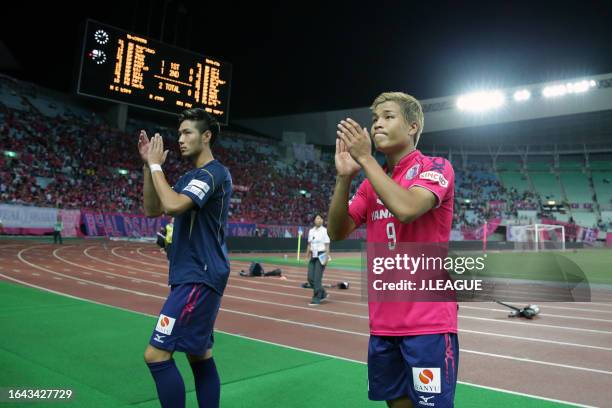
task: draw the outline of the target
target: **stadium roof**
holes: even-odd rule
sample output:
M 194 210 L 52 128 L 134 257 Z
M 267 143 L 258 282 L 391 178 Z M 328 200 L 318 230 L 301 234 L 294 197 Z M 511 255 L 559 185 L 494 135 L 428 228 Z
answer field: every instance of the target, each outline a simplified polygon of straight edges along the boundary
M 533 137 L 536 132 L 540 144 L 544 139 L 551 143 L 596 143 L 608 141 L 612 146 L 612 73 L 590 77 L 520 86 L 497 91 L 506 98 L 504 105 L 484 112 L 474 112 L 462 110 L 458 105 L 459 95 L 423 100 L 422 104 L 425 112 L 425 121 L 424 134 L 435 134 L 441 144 L 464 144 L 470 141 L 463 136 L 458 140 L 457 135 L 481 134 L 480 138 L 472 138 L 472 144 L 489 143 L 499 143 L 502 139 L 507 143 L 529 144 L 534 142 Z M 367 126 L 371 121 L 371 114 L 368 107 L 361 108 L 237 121 L 242 125 L 280 138 L 284 132 L 302 132 L 310 142 L 320 144 L 334 144 L 336 125 L 342 118 L 351 117 Z M 517 91 L 528 91 L 532 96 L 527 100 L 518 101 L 513 98 Z M 560 86 L 566 87 L 565 95 L 549 96 L 550 91 Z M 519 122 L 514 126 L 492 126 L 512 122 Z M 426 143 L 434 142 L 435 138 L 425 137 Z M 601 125 L 602 119 L 609 123 L 608 127 Z M 586 83 L 587 88 L 579 88 Z M 580 92 L 572 92 L 575 87 Z M 529 121 L 529 125 L 524 125 L 524 121 Z M 568 125 L 572 130 L 567 133 Z M 597 112 L 609 112 L 598 115 Z M 558 117 L 565 117 L 561 122 Z M 469 131 L 457 132 L 462 129 Z M 439 138 L 445 134 L 446 138 Z

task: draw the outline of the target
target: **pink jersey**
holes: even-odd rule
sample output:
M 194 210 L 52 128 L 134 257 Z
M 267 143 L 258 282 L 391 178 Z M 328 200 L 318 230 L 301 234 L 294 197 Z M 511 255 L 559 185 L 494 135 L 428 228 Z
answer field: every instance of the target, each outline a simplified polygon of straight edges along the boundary
M 401 186 L 407 189 L 417 185 L 430 191 L 436 196 L 436 206 L 412 222 L 403 224 L 388 211 L 377 195 L 369 180 L 365 180 L 349 203 L 349 214 L 357 226 L 367 222 L 367 243 L 407 242 L 418 243 L 448 242 L 453 218 L 454 190 L 454 172 L 450 163 L 444 158 L 424 156 L 420 151 L 416 150 L 403 157 L 393 170 L 392 179 Z M 370 334 L 385 336 L 400 336 L 457 332 L 457 302 L 369 302 Z

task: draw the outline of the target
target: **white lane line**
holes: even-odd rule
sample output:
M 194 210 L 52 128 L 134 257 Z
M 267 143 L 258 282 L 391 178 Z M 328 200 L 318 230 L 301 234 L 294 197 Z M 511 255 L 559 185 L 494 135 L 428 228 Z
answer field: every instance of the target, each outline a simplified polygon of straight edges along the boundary
M 498 354 L 481 352 L 480 351 L 461 349 L 460 347 L 460 352 L 498 358 L 503 359 L 509 359 L 515 361 L 519 361 L 527 363 L 532 363 L 557 367 L 566 368 L 597 373 L 601 374 L 612 375 L 612 371 L 601 370 L 583 367 L 579 367 L 571 365 L 548 362 L 526 358 L 502 355 Z
M 110 279 L 114 279 L 115 277 L 132 280 L 133 278 L 129 276 L 114 273 L 99 269 L 94 267 L 81 265 L 77 263 L 69 261 L 59 256 L 58 253 L 59 249 L 53 250 L 53 256 L 63 262 L 65 262 L 79 268 L 84 268 L 94 272 L 103 274 L 105 276 Z M 144 279 L 139 279 L 142 281 L 155 285 L 162 287 L 167 287 L 168 285 L 160 282 L 152 281 Z M 92 272 L 82 272 L 88 275 L 92 275 Z
M 567 307 L 563 306 L 551 305 L 546 304 L 547 308 L 563 310 L 579 311 L 584 312 L 595 313 L 599 313 L 612 314 L 612 311 L 599 310 L 593 309 L 588 309 L 573 307 Z
M 90 246 L 92 247 L 88 247 L 82 252 L 86 255 L 85 256 L 89 257 L 89 258 L 102 263 L 111 265 L 115 266 L 119 266 L 125 269 L 136 270 L 134 271 L 154 274 L 160 276 L 167 276 L 167 274 L 158 273 L 153 271 L 145 270 L 128 266 L 126 265 L 122 265 L 95 257 L 89 254 L 88 251 L 93 248 L 97 248 L 94 246 Z
M 257 281 L 256 278 L 242 278 L 231 275 L 230 277 L 230 281 L 248 282 L 250 284 L 264 285 L 283 288 L 299 289 L 291 285 L 282 284 L 272 281 Z M 540 316 L 554 317 L 566 319 L 573 319 L 589 321 L 612 322 L 610 319 L 603 319 L 564 315 L 557 314 L 545 313 Z M 606 311 L 598 311 L 590 309 L 578 309 L 569 307 L 553 306 L 544 303 L 541 308 L 550 309 L 555 309 L 590 312 L 611 313 Z M 460 309 L 468 309 L 497 311 L 507 313 L 506 310 L 490 308 L 481 308 L 474 306 L 467 306 L 466 302 L 460 302 Z M 336 292 L 343 296 L 357 297 L 362 298 L 361 294 L 342 292 Z M 341 301 L 344 303 L 367 306 L 367 302 L 355 302 Z M 299 283 L 303 281 L 290 280 L 289 279 L 282 282 L 294 282 Z M 336 303 L 337 299 L 334 299 L 334 303 Z
M 479 335 L 499 337 L 513 339 L 521 341 L 538 342 L 549 344 L 553 344 L 557 345 L 584 348 L 594 349 L 606 351 L 612 351 L 612 347 L 608 347 L 588 345 L 576 343 L 564 342 L 552 340 L 536 338 L 519 336 L 510 335 L 479 331 L 464 329 L 459 329 L 459 334 L 466 333 L 475 334 Z
M 591 318 L 578 316 L 558 315 L 554 314 L 540 313 L 539 316 L 557 318 L 572 319 L 579 320 L 592 321 L 612 323 L 612 319 L 607 319 Z M 500 308 L 488 308 L 472 306 L 468 306 L 462 303 L 460 307 L 461 309 L 480 310 L 500 312 L 507 314 L 509 310 L 498 309 Z M 549 306 L 543 305 L 539 308 L 543 309 L 547 309 Z
M 20 261 L 36 269 L 45 271 L 54 275 L 60 276 L 65 278 L 74 280 L 78 282 L 81 282 L 107 288 L 109 286 L 104 284 L 97 282 L 75 277 L 50 270 L 41 266 L 32 263 L 23 258 L 22 254 L 30 249 L 36 248 L 38 247 L 30 247 L 21 250 L 17 255 Z M 146 297 L 161 298 L 162 297 L 142 292 L 116 287 L 114 287 L 118 290 L 124 291 L 130 293 L 135 294 Z
M 111 253 L 115 256 L 119 258 L 127 260 L 132 262 L 136 262 L 145 265 L 155 267 L 163 268 L 167 268 L 167 265 L 157 265 L 146 262 L 145 262 L 132 258 L 121 255 L 115 252 L 115 250 L 121 248 L 119 247 L 115 247 L 111 249 Z
M 267 290 L 261 289 L 257 289 L 252 287 L 235 285 L 235 283 L 228 283 L 227 287 L 230 288 L 256 292 L 261 293 L 265 293 L 279 296 L 292 297 L 301 299 L 307 301 L 311 300 L 311 296 L 307 294 L 295 294 L 276 291 Z M 338 300 L 334 295 L 333 304 L 346 304 L 358 306 L 367 306 L 367 303 L 354 302 Z M 286 285 L 281 287 L 287 287 Z M 312 291 L 309 292 L 311 295 Z M 298 289 L 297 287 L 293 289 Z
M 612 334 L 611 331 L 598 330 L 551 325 L 530 322 L 526 323 L 517 321 L 503 320 L 488 318 L 471 316 L 467 316 L 459 314 L 459 318 L 493 322 L 498 323 L 530 325 L 528 327 L 541 327 L 565 330 L 582 331 L 591 333 L 608 334 Z M 367 319 L 368 315 L 360 315 L 342 312 L 338 312 L 303 306 L 288 305 L 277 302 L 273 302 L 250 298 L 230 295 L 226 294 L 225 297 L 257 303 L 285 307 L 322 313 L 352 317 L 360 319 Z M 114 274 L 100 270 L 96 268 L 87 268 L 104 274 L 108 274 L 123 278 L 129 278 L 129 276 Z M 140 279 L 141 281 L 165 287 L 167 285 L 145 279 Z M 52 253 L 59 259 L 64 260 L 55 254 L 57 250 Z
M 475 320 L 486 321 L 509 324 L 521 325 L 524 327 L 541 327 L 558 329 L 563 330 L 581 331 L 586 332 L 592 333 L 607 334 L 612 334 L 612 331 L 610 331 L 591 329 L 579 328 L 563 326 L 550 325 L 538 323 L 535 323 L 531 321 L 527 322 L 521 322 L 517 320 L 513 321 L 509 320 L 503 320 L 471 316 L 459 315 L 460 318 Z
M 360 281 L 362 277 L 362 271 L 357 270 L 353 272 L 344 273 L 340 272 L 336 269 L 331 268 L 330 270 L 326 268 L 324 275 L 329 278 L 336 279 L 355 279 L 358 281 Z M 306 276 L 307 272 L 307 266 L 306 262 L 303 266 L 286 265 L 269 263 L 260 262 L 272 268 L 280 268 L 287 273 L 298 274 Z M 234 259 L 229 262 L 235 266 L 239 263 L 238 267 L 247 267 L 252 263 L 249 261 L 242 261 Z
M 298 287 L 278 283 L 271 281 L 257 281 L 255 277 L 251 279 L 245 278 L 241 278 L 234 276 L 230 276 L 230 282 L 238 282 L 259 285 L 263 285 L 281 288 L 299 289 Z M 552 317 L 566 319 L 572 319 L 589 321 L 606 322 L 612 323 L 612 320 L 608 319 L 591 318 L 545 313 L 540 316 Z M 465 309 L 482 310 L 504 312 L 502 313 L 507 314 L 506 310 L 491 308 L 485 308 L 474 306 L 469 306 L 464 302 L 460 302 L 460 310 Z M 334 303 L 343 303 L 355 305 L 367 306 L 367 302 L 359 302 L 341 301 L 334 298 Z M 333 292 L 339 294 L 342 296 L 348 296 L 361 297 L 361 294 L 341 292 Z M 244 287 L 236 285 L 232 283 L 227 285 L 230 287 L 237 287 L 244 288 Z M 541 306 L 544 309 L 553 308 L 553 307 L 545 304 Z M 285 282 L 300 282 L 296 281 L 286 280 Z M 564 309 L 575 310 L 571 308 L 562 308 Z M 278 292 L 270 292 L 273 293 L 282 294 Z M 558 309 L 563 307 L 554 307 Z M 267 292 L 262 290 L 260 291 Z
M 144 254 L 141 250 L 144 248 L 140 247 L 136 250 L 137 253 L 146 258 L 157 261 L 157 262 L 162 261 L 166 263 L 167 265 L 167 258 L 163 257 L 155 257 L 148 255 Z
M 289 308 L 309 311 L 317 313 L 322 313 L 356 318 L 361 319 L 368 319 L 368 316 L 348 313 L 317 309 L 307 306 L 301 306 L 284 304 L 277 302 L 268 301 L 226 294 L 223 297 L 244 301 L 276 306 L 281 306 L 285 308 Z M 88 269 L 101 274 L 107 278 L 114 278 L 115 277 L 132 280 L 129 276 L 107 272 L 103 270 L 91 267 L 85 267 Z M 167 284 L 162 283 L 145 279 L 138 279 L 142 282 L 145 282 L 157 286 L 166 288 Z M 57 255 L 57 250 L 53 251 L 53 256 L 62 261 L 66 260 Z M 72 262 L 66 261 L 71 264 L 78 267 L 79 265 Z M 252 289 L 255 291 L 260 291 L 256 289 Z M 305 302 L 308 298 L 304 298 Z M 273 292 L 266 291 L 266 292 L 273 293 Z

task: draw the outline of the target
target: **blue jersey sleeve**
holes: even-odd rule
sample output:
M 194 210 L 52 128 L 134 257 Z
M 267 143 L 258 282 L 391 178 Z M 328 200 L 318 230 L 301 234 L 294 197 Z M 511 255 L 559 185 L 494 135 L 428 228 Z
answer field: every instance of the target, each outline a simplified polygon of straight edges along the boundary
M 224 180 L 225 174 L 215 169 L 200 169 L 194 173 L 194 177 L 189 180 L 182 189 L 178 192 L 186 195 L 191 198 L 194 203 L 198 208 L 202 208 L 204 205 L 222 184 Z

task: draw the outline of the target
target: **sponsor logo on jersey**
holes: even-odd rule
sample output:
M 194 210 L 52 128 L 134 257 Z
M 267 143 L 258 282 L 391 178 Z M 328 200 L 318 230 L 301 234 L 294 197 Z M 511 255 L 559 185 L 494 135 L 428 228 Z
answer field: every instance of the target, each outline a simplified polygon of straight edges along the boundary
M 373 211 L 371 215 L 371 219 L 372 221 L 388 219 L 389 218 L 393 218 L 394 216 L 388 209 L 384 208 L 379 210 Z
M 437 182 L 440 186 L 445 188 L 448 186 L 448 182 L 441 173 L 440 173 L 433 171 L 428 171 L 421 173 L 419 176 L 420 179 L 431 180 L 429 181 Z

